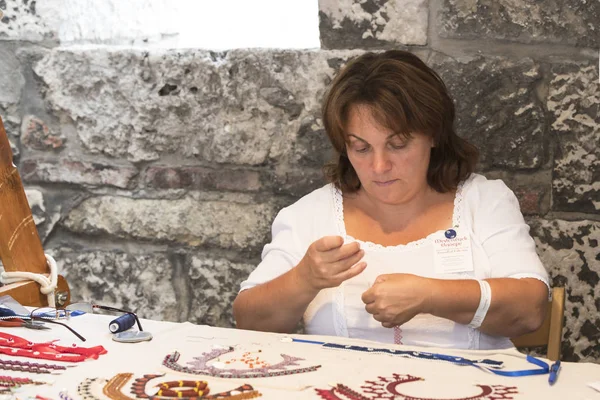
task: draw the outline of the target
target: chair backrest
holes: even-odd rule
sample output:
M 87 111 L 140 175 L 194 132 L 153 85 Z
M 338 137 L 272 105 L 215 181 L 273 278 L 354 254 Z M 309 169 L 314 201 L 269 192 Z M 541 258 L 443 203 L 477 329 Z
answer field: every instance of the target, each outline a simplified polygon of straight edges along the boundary
M 5 272 L 16 272 L 48 273 L 49 270 L 44 252 L 25 193 L 20 176 L 13 162 L 13 156 L 3 123 L 0 117 L 0 256 Z M 27 281 L 4 285 L 0 287 L 0 295 L 10 295 L 22 304 L 34 306 L 47 306 L 47 297 L 41 294 L 37 282 Z M 63 277 L 58 277 L 58 290 L 69 295 L 68 285 Z
M 511 339 L 516 348 L 542 346 L 547 346 L 547 358 L 553 361 L 559 360 L 561 356 L 561 348 L 564 313 L 565 291 L 565 287 L 556 287 L 552 289 L 552 300 L 548 308 L 546 317 L 541 327 L 537 330 L 531 333 L 515 338 Z

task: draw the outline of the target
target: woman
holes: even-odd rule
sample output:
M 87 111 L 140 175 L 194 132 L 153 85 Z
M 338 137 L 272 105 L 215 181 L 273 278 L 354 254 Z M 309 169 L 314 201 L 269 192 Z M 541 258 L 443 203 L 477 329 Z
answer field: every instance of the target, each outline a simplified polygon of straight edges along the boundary
M 535 251 L 535 246 L 513 193 L 505 184 L 473 173 L 478 155 L 477 149 L 454 133 L 454 106 L 442 80 L 415 55 L 401 51 L 389 51 L 379 54 L 367 53 L 350 62 L 336 77 L 326 97 L 323 109 L 324 126 L 338 159 L 326 168 L 330 184 L 307 195 L 278 214 L 272 226 L 272 242 L 264 247 L 260 264 L 243 283 L 233 306 L 238 328 L 291 333 L 303 317 L 307 333 L 344 336 L 411 345 L 480 349 L 512 347 L 508 338 L 534 331 L 543 323 L 548 296 L 548 277 Z

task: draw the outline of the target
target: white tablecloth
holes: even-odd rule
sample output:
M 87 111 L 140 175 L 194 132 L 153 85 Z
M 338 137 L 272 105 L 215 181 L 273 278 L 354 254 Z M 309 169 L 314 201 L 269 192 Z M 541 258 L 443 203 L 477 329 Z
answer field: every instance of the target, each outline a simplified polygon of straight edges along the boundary
M 406 358 L 383 354 L 369 354 L 355 351 L 326 349 L 318 345 L 287 341 L 290 337 L 346 344 L 356 344 L 382 348 L 383 344 L 332 337 L 287 335 L 218 328 L 187 323 L 176 323 L 142 320 L 142 327 L 154 335 L 153 341 L 129 344 L 114 342 L 107 323 L 115 316 L 99 315 L 83 315 L 71 318 L 69 325 L 86 337 L 87 342 L 81 342 L 64 327 L 52 326 L 52 330 L 38 331 L 21 328 L 4 328 L 0 330 L 36 342 L 58 339 L 60 345 L 104 346 L 108 352 L 95 360 L 68 364 L 74 366 L 58 375 L 39 375 L 1 370 L 0 375 L 27 377 L 50 383 L 43 386 L 24 386 L 10 398 L 27 399 L 39 395 L 56 400 L 60 391 L 65 391 L 74 399 L 78 399 L 77 386 L 86 378 L 110 378 L 119 373 L 134 373 L 133 377 L 123 389 L 123 394 L 133 397 L 129 389 L 134 379 L 147 374 L 165 374 L 165 376 L 151 380 L 147 386 L 148 395 L 156 391 L 155 385 L 163 381 L 189 379 L 207 381 L 211 393 L 230 390 L 243 384 L 250 384 L 267 399 L 320 399 L 316 389 L 331 390 L 336 384 L 343 384 L 370 399 L 375 398 L 374 390 L 386 394 L 384 398 L 407 399 L 538 399 L 600 399 L 600 394 L 587 385 L 600 380 L 600 365 L 587 363 L 563 363 L 558 380 L 552 387 L 548 383 L 548 375 L 517 377 L 501 377 L 470 366 L 459 366 L 445 362 Z M 255 367 L 282 362 L 281 354 L 301 358 L 291 369 L 321 365 L 316 371 L 283 376 L 237 379 L 180 373 L 161 365 L 165 355 L 178 350 L 181 355 L 180 364 L 185 365 L 203 353 L 230 346 L 235 350 L 211 361 L 218 368 L 249 368 L 249 359 L 255 360 Z M 525 356 L 515 350 L 497 351 L 452 351 L 441 349 L 421 348 L 417 350 L 455 355 L 471 359 L 487 358 L 504 362 L 506 370 L 520 370 L 537 368 L 525 360 Z M 1 355 L 2 360 L 11 359 L 45 363 L 49 361 Z M 390 385 L 401 395 L 387 393 L 386 386 L 395 381 L 400 383 Z M 415 350 L 406 346 L 386 346 L 391 349 Z M 94 395 L 105 400 L 101 387 Z

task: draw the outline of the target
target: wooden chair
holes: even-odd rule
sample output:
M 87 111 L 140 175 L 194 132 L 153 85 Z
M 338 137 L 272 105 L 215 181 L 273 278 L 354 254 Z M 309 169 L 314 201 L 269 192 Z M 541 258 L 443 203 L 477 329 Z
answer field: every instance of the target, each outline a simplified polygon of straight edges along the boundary
M 559 360 L 561 356 L 561 347 L 564 313 L 565 291 L 565 287 L 557 287 L 552 289 L 552 300 L 548 308 L 547 314 L 543 324 L 539 329 L 531 333 L 515 338 L 511 339 L 513 343 L 517 348 L 541 346 L 547 346 L 547 358 L 553 361 Z
M 28 272 L 42 274 L 46 274 L 50 271 L 25 193 L 20 176 L 13 162 L 13 157 L 4 126 L 0 117 L 0 258 L 6 272 Z M 23 305 L 39 307 L 48 305 L 48 297 L 40 292 L 40 284 L 34 281 L 23 281 L 0 286 L 0 296 L 9 295 Z M 68 285 L 63 276 L 58 276 L 57 287 L 54 292 L 57 306 L 68 304 L 70 294 Z

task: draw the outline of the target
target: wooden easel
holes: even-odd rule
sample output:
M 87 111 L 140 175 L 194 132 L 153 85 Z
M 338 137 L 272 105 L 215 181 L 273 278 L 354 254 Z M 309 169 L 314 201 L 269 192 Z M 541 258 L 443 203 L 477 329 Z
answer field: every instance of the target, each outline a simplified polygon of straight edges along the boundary
M 5 271 L 10 272 L 17 271 L 48 274 L 49 270 L 42 246 L 17 168 L 13 163 L 13 156 L 4 126 L 0 117 L 0 257 Z M 47 297 L 40 292 L 40 285 L 33 281 L 24 281 L 0 286 L 0 296 L 9 295 L 23 305 L 39 307 L 48 305 Z M 58 298 L 57 306 L 68 304 L 70 293 L 68 285 L 64 277 L 59 275 L 55 292 Z

